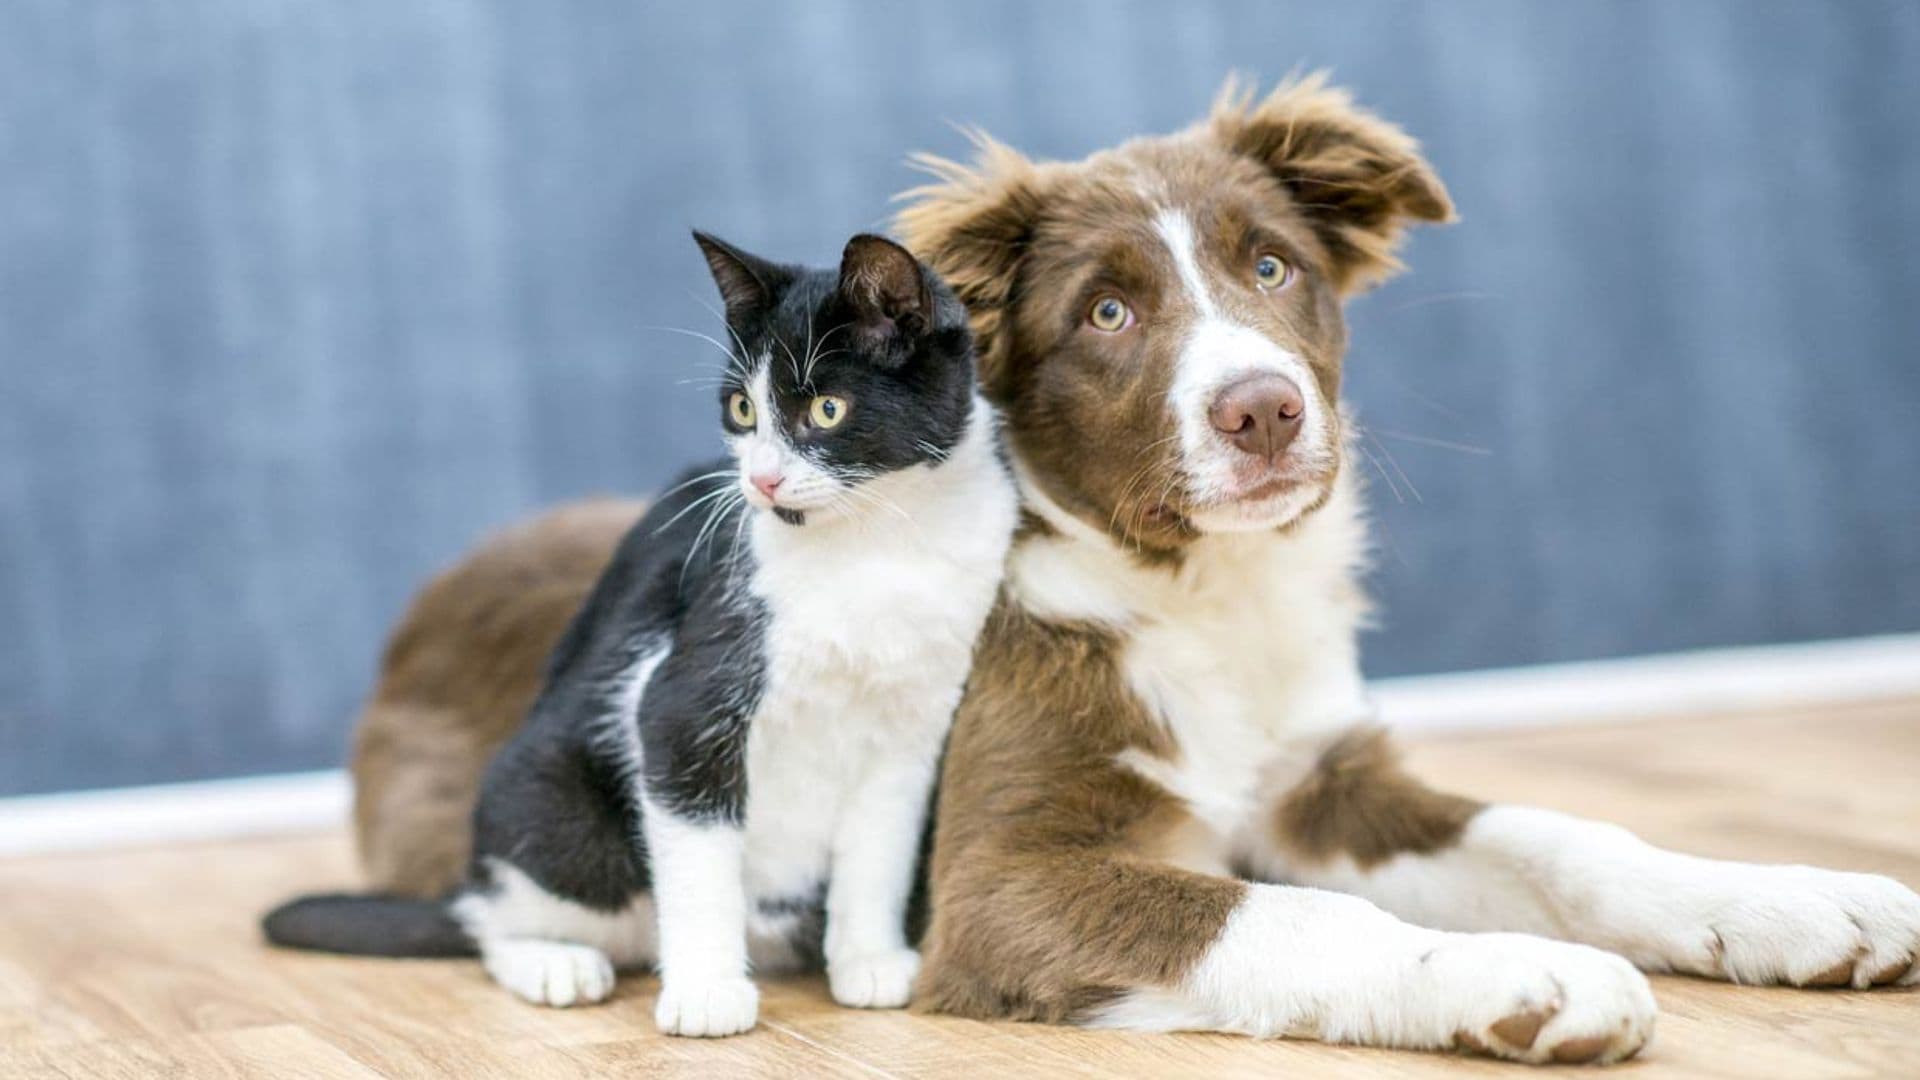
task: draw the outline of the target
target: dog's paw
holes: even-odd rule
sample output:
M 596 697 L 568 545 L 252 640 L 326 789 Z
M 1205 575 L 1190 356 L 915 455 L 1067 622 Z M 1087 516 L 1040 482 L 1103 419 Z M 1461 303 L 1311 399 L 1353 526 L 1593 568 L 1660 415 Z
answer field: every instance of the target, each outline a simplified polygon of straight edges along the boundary
M 519 997 L 534 1004 L 561 1007 L 601 1002 L 610 995 L 615 983 L 614 967 L 604 952 L 585 945 L 535 939 L 510 939 L 486 943 L 482 966 L 495 981 Z
M 828 977 L 832 996 L 840 1005 L 858 1008 L 898 1008 L 907 1004 L 920 961 L 918 953 L 911 949 L 896 949 L 841 958 L 828 962 Z
M 1711 870 L 1691 887 L 1694 928 L 1672 967 L 1742 983 L 1864 989 L 1873 986 L 1920 983 L 1920 895 L 1887 877 L 1793 866 L 1745 866 L 1719 880 Z
M 663 982 L 655 1010 L 656 1024 L 664 1034 L 692 1037 L 721 1037 L 745 1032 L 753 1027 L 757 1019 L 758 991 L 751 981 L 743 976 L 691 979 L 683 977 Z
M 1530 1063 L 1612 1063 L 1635 1055 L 1651 1038 L 1658 1009 L 1646 978 L 1622 957 L 1591 948 L 1516 934 L 1450 935 L 1421 959 L 1418 974 L 1408 982 L 1425 1001 L 1447 1015 L 1453 1026 L 1451 1042 L 1458 1049 Z

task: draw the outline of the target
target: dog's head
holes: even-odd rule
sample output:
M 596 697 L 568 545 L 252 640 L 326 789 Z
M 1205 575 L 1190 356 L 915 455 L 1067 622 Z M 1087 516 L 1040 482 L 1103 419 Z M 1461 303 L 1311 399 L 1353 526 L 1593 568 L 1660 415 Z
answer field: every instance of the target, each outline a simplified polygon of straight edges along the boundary
M 922 158 L 938 182 L 911 192 L 899 224 L 910 246 L 946 277 L 972 312 L 984 390 L 1006 412 L 1009 437 L 1029 478 L 1051 502 L 1134 548 L 1166 554 L 1200 533 L 1287 527 L 1325 502 L 1341 467 L 1344 444 L 1338 394 L 1346 337 L 1340 302 L 1399 268 L 1393 253 L 1405 223 L 1450 219 L 1448 194 L 1409 138 L 1316 77 L 1282 86 L 1261 102 L 1230 83 L 1205 121 L 1175 135 L 1138 139 L 1075 163 L 1036 163 L 982 136 L 975 166 Z

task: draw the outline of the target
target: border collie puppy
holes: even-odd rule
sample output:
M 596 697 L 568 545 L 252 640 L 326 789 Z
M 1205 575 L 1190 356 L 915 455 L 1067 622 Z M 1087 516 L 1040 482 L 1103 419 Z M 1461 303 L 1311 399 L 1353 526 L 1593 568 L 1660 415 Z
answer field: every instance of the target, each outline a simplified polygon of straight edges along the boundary
M 1652 1033 L 1656 1002 L 1637 966 L 1744 982 L 1856 987 L 1920 982 L 1920 896 L 1887 877 L 1697 858 L 1661 850 L 1616 827 L 1432 790 L 1402 769 L 1367 700 L 1355 641 L 1367 607 L 1358 579 L 1367 541 L 1340 395 L 1345 298 L 1396 270 L 1394 250 L 1405 225 L 1451 218 L 1449 195 L 1411 139 L 1315 77 L 1258 99 L 1233 89 L 1199 125 L 1067 162 L 1034 162 L 988 141 L 976 166 L 930 161 L 938 182 L 915 193 L 900 222 L 903 238 L 951 283 L 973 313 L 984 393 L 1000 408 L 1027 512 L 951 733 L 941 784 L 919 1005 L 964 1015 L 1145 1028 L 1212 1029 L 1380 1046 L 1460 1049 L 1531 1062 L 1612 1062 L 1636 1053 Z
M 267 937 L 282 945 L 377 955 L 479 954 L 491 977 L 525 1000 L 559 1007 L 606 998 L 617 968 L 658 964 L 663 981 L 655 1018 L 666 1033 L 721 1036 L 752 1028 L 759 998 L 747 972 L 824 962 L 834 998 L 851 1007 L 894 1007 L 906 1003 L 919 963 L 904 926 L 936 767 L 977 636 L 992 604 L 1017 512 L 1012 478 L 997 448 L 995 412 L 976 394 L 967 314 L 943 283 L 891 240 L 863 234 L 848 243 L 838 272 L 777 265 L 696 233 L 724 300 L 732 348 L 718 398 L 732 460 L 697 469 L 658 501 L 631 531 L 552 655 L 545 685 L 523 727 L 492 762 L 481 788 L 469 882 L 448 902 L 342 896 L 298 899 L 266 917 Z

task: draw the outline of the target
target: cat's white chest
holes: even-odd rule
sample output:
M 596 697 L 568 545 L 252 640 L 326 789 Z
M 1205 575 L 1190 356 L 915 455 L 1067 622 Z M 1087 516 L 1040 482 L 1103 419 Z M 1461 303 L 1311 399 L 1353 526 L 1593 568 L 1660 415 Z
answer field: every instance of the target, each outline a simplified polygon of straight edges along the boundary
M 811 534 L 771 519 L 758 524 L 754 592 L 768 613 L 763 635 L 764 680 L 747 739 L 747 862 L 750 895 L 791 900 L 817 888 L 829 872 L 834 831 L 853 788 L 877 764 L 906 756 L 931 761 L 937 756 L 971 663 L 973 645 L 993 602 L 1015 513 L 1014 493 L 996 474 L 981 498 L 950 488 L 936 504 L 912 506 L 913 520 L 876 522 L 867 535 Z

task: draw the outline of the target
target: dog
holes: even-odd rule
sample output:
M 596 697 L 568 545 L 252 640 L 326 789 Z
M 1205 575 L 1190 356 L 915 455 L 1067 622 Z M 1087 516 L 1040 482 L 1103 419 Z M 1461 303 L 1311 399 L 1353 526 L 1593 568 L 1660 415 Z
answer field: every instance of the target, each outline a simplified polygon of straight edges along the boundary
M 1026 513 L 951 736 L 939 800 L 919 1005 L 946 1013 L 1147 1029 L 1206 1029 L 1400 1048 L 1457 1048 L 1525 1062 L 1615 1062 L 1637 1053 L 1654 1030 L 1655 1002 L 1640 968 L 1754 983 L 1864 987 L 1919 980 L 1920 896 L 1886 877 L 1707 860 L 1658 850 L 1616 827 L 1433 791 L 1406 773 L 1372 714 L 1356 659 L 1366 538 L 1339 396 L 1346 298 L 1396 271 L 1395 249 L 1406 226 L 1454 216 L 1447 191 L 1410 138 L 1316 76 L 1284 85 L 1262 100 L 1231 84 L 1203 122 L 1173 135 L 1138 139 L 1077 162 L 1034 162 L 982 135 L 975 164 L 923 158 L 935 181 L 909 194 L 899 231 L 961 293 L 975 320 L 985 392 L 1003 410 Z
M 917 1008 L 969 1016 L 1144 1029 L 1202 1029 L 1401 1048 L 1457 1049 L 1528 1062 L 1612 1062 L 1634 1055 L 1652 1035 L 1656 1008 L 1641 968 L 1752 983 L 1863 987 L 1920 982 L 1920 896 L 1886 877 L 1707 860 L 1658 850 L 1613 826 L 1434 791 L 1404 772 L 1367 699 L 1357 660 L 1367 536 L 1340 398 L 1344 300 L 1398 271 L 1395 252 L 1407 226 L 1451 220 L 1450 196 L 1412 139 L 1314 76 L 1259 98 L 1232 84 L 1197 125 L 1069 162 L 1035 162 L 983 136 L 973 164 L 922 158 L 934 181 L 909 194 L 900 234 L 959 291 L 975 324 L 984 390 L 1001 410 L 1024 501 L 1022 524 L 953 729 L 940 789 Z M 517 723 L 496 697 L 471 705 L 470 742 Z M 561 534 L 513 537 L 512 558 L 537 564 L 566 545 Z M 459 649 L 449 621 L 415 620 L 411 633 Z M 400 835 L 425 803 L 407 803 L 372 832 Z

